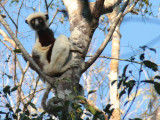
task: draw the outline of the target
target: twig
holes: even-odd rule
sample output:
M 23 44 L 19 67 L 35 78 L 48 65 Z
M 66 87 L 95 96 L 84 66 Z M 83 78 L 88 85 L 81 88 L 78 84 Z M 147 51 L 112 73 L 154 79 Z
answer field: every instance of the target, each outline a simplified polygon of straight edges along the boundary
M 140 64 L 144 64 L 141 62 L 135 61 L 127 59 L 116 58 L 103 56 L 99 56 L 98 58 L 102 58 L 111 59 L 117 60 L 130 62 Z M 85 57 L 92 57 L 92 55 L 88 55 Z
M 52 4 L 53 0 L 51 0 L 51 1 L 48 6 L 48 7 Z
M 0 34 L 4 37 L 4 41 L 5 41 L 9 42 L 15 49 L 15 45 L 16 46 L 14 41 L 11 39 L 9 37 L 1 28 L 0 30 Z M 10 48 L 10 50 L 11 50 L 11 49 Z
M 133 7 L 135 7 L 135 6 L 139 0 L 136 0 L 131 7 L 126 10 L 123 14 L 124 17 L 127 13 L 128 13 L 132 11 Z
M 45 1 L 46 10 L 48 14 L 48 7 L 47 0 L 43 0 Z
M 25 111 L 27 107 L 32 100 L 35 94 L 36 90 L 39 80 L 39 76 L 38 75 L 36 82 L 36 84 L 33 90 L 33 92 L 28 96 L 30 97 L 28 101 L 27 100 L 27 105 L 26 103 L 23 109 L 23 111 Z
M 9 14 L 6 10 L 1 3 L 0 1 L 1 8 L 2 7 L 11 20 L 15 26 L 17 29 L 18 27 Z
M 50 23 L 49 22 L 49 26 L 54 22 L 52 21 L 56 18 L 55 17 L 57 14 L 59 10 L 58 7 Z
M 18 28 L 18 23 L 20 22 L 18 22 L 20 14 L 20 13 L 24 0 L 22 0 L 22 2 L 18 12 L 17 21 L 17 30 Z
M 18 100 L 17 105 L 17 110 L 19 108 L 20 104 L 21 101 L 25 106 L 25 104 L 22 99 L 21 95 L 22 89 L 22 85 L 24 78 L 25 74 L 27 71 L 29 67 L 29 62 L 27 62 L 27 65 L 25 69 L 23 70 L 20 81 L 18 85 L 19 87 L 18 88 L 18 92 L 17 90 L 18 94 L 18 96 L 17 100 L 18 98 L 17 102 Z
M 128 0 L 125 2 L 124 3 L 120 11 L 120 12 L 115 20 L 115 21 L 110 28 L 110 29 L 105 39 L 99 48 L 96 52 L 95 55 L 86 62 L 84 68 L 83 67 L 82 72 L 84 72 L 95 62 L 102 52 L 110 40 L 114 31 L 122 16 L 125 9 L 128 4 L 129 0 Z

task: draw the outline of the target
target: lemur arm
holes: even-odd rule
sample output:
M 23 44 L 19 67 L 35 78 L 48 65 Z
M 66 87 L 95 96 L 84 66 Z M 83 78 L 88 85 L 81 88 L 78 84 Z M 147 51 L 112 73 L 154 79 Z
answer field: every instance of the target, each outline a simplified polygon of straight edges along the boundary
M 43 67 L 44 70 L 46 74 L 53 75 L 57 74 L 61 74 L 67 70 L 68 69 L 72 67 L 78 67 L 78 63 L 73 62 L 75 61 L 71 61 L 69 60 L 70 50 L 70 43 L 68 39 L 65 35 L 60 35 L 56 40 L 52 49 L 51 58 L 50 63 L 46 66 Z

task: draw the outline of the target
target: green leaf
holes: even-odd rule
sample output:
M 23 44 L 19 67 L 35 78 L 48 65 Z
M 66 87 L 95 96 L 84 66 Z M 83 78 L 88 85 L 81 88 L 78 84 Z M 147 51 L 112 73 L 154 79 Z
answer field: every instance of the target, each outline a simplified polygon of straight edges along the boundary
M 37 110 L 36 106 L 34 106 L 36 105 L 31 102 L 29 102 L 29 105 L 36 110 Z
M 120 80 L 118 83 L 118 87 L 117 88 L 119 89 L 123 81 L 124 80 Z
M 3 87 L 3 92 L 6 93 L 10 94 L 10 86 L 7 85 L 7 87 L 6 85 L 4 89 Z
M 105 120 L 104 114 L 101 112 L 95 112 L 97 113 L 93 116 L 93 120 L 98 120 L 96 119 L 101 120 Z
M 16 114 L 12 114 L 13 118 L 16 119 L 17 119 L 17 115 Z
M 141 50 L 142 48 L 144 52 L 147 47 L 147 46 L 144 45 L 145 46 L 140 46 Z
M 132 119 L 128 119 L 131 120 L 143 120 L 139 118 L 134 118 Z
M 30 111 L 27 109 L 25 112 L 25 113 L 28 117 L 30 115 Z
M 123 71 L 122 77 L 126 77 L 126 71 L 129 65 L 128 63 L 124 68 Z
M 136 81 L 135 80 L 131 80 L 125 83 L 127 84 L 124 84 L 128 87 L 134 87 Z
M 160 83 L 156 82 L 154 83 L 154 87 L 157 93 L 160 95 Z
M 144 54 L 141 54 L 140 56 L 140 60 L 144 60 L 145 56 L 144 58 Z
M 149 61 L 150 60 L 147 60 L 143 61 L 144 65 L 149 68 L 156 72 L 158 69 L 158 65 L 153 62 Z
M 125 106 L 126 105 L 131 101 L 126 101 L 124 105 Z
M 21 53 L 21 50 L 20 49 L 19 49 L 12 50 L 16 53 Z
M 154 48 L 149 48 L 150 50 L 156 53 L 156 49 Z
M 160 79 L 160 76 L 155 76 L 154 79 Z
M 19 86 L 15 86 L 11 89 L 11 93 L 12 92 L 18 89 Z
M 127 93 L 126 92 L 124 88 L 120 93 L 119 96 L 119 98 L 121 98 L 123 94 Z
M 109 110 L 112 105 L 110 104 L 106 104 L 108 105 L 104 108 L 106 109 L 103 109 L 104 112 L 109 113 L 110 110 Z
M 152 80 L 145 80 L 141 81 L 141 82 L 154 84 L 154 81 Z
M 89 105 L 86 107 L 85 108 L 94 115 L 97 113 L 95 112 L 98 112 L 95 108 Z
M 18 113 L 22 110 L 18 108 L 18 110 L 17 108 L 15 113 Z
M 39 116 L 37 115 L 39 114 L 35 113 L 30 116 L 34 117 Z
M 7 114 L 4 112 L 0 111 L 0 114 Z
M 118 81 L 116 80 L 115 80 L 111 82 L 111 86 L 112 85 L 116 82 Z
M 12 76 L 7 74 L 7 73 L 4 74 L 10 79 L 14 78 Z
M 77 96 L 73 99 L 78 100 L 82 100 L 86 101 L 86 98 L 82 96 Z
M 88 92 L 88 95 L 93 93 L 97 91 L 96 90 L 92 90 Z
M 128 81 L 126 86 L 128 87 L 128 98 L 130 94 L 130 93 L 134 87 L 135 85 L 136 80 L 135 82 L 135 80 L 132 80 Z
M 8 108 L 10 108 L 10 104 L 7 103 L 6 106 Z

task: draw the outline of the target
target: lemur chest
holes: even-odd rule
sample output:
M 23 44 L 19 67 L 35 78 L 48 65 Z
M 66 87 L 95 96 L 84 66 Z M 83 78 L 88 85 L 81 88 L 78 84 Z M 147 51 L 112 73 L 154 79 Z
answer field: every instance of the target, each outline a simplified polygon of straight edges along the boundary
M 34 46 L 33 47 L 32 52 L 32 56 L 35 61 L 39 66 L 42 70 L 44 66 L 49 65 L 50 61 L 51 61 L 52 49 L 54 45 L 55 39 L 53 33 L 50 29 L 44 29 L 46 30 L 41 30 L 36 33 L 37 35 L 36 42 Z

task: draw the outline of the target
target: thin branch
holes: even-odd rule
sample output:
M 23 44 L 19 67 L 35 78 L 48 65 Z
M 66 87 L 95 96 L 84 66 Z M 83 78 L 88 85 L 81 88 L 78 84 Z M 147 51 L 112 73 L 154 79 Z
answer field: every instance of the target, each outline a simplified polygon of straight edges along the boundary
M 17 90 L 18 94 L 17 100 L 18 98 L 17 102 L 18 100 L 17 105 L 17 110 L 19 108 L 21 101 L 25 106 L 25 104 L 22 100 L 21 91 L 22 93 L 22 85 L 24 78 L 25 74 L 27 71 L 29 67 L 29 62 L 27 62 L 27 65 L 25 69 L 23 70 L 20 81 L 18 85 L 19 87 L 18 88 L 18 92 Z
M 55 17 L 57 14 L 59 10 L 58 7 L 50 23 L 49 22 L 49 26 L 54 22 L 52 21 L 56 18 Z
M 17 28 L 18 30 L 18 26 L 19 20 L 18 22 L 20 14 L 20 13 L 24 0 L 23 0 L 19 9 L 17 19 Z
M 42 88 L 36 91 L 36 89 L 34 89 L 34 91 L 28 95 L 23 98 L 22 99 L 22 100 L 26 99 L 31 96 L 32 98 L 33 100 L 34 94 L 41 91 L 45 89 L 46 88 Z M 37 79 L 37 81 L 38 81 L 38 80 Z M 35 88 L 36 88 L 36 87 L 35 86 Z M 32 96 L 33 96 L 33 97 L 32 97 Z
M 39 77 L 37 77 L 36 84 L 33 90 L 33 91 L 29 96 L 29 98 L 23 109 L 23 111 L 25 111 L 27 107 L 32 100 L 35 95 L 37 86 L 39 81 Z M 25 96 L 25 98 L 26 98 L 26 97 Z M 23 99 L 24 99 L 24 98 L 23 97 Z
M 131 7 L 126 10 L 123 15 L 124 16 L 128 13 L 132 11 L 133 10 L 133 6 L 134 8 L 135 6 L 138 2 L 140 0 L 136 0 Z
M 46 10 L 48 14 L 48 7 L 47 0 L 43 0 L 45 1 Z
M 127 59 L 116 58 L 103 56 L 99 56 L 98 58 L 102 58 L 111 59 L 117 60 L 130 62 L 140 64 L 144 64 L 141 62 L 135 61 Z M 92 57 L 92 55 L 88 55 L 85 57 Z
M 101 15 L 104 14 L 109 13 L 113 11 L 113 7 L 114 8 L 120 4 L 121 2 L 121 0 L 112 1 L 112 4 L 109 0 L 105 0 L 103 5 L 102 8 Z M 95 5 L 97 1 L 95 2 L 89 2 L 89 7 L 93 14 L 94 14 L 93 10 L 95 7 Z M 97 11 L 98 11 L 98 9 L 94 9 Z
M 48 7 L 52 4 L 53 0 L 51 0 L 51 1 L 48 6 Z
M 14 21 L 9 14 L 1 3 L 0 1 L 1 8 L 2 7 L 11 20 L 15 26 L 17 29 L 18 27 Z
M 15 45 L 16 46 L 14 41 L 11 39 L 9 37 L 1 28 L 0 30 L 0 34 L 4 37 L 4 41 L 5 41 L 9 42 L 15 49 Z
M 121 9 L 120 8 L 120 12 L 115 20 L 115 21 L 110 28 L 110 29 L 105 39 L 99 48 L 96 52 L 95 55 L 86 62 L 83 69 L 82 68 L 82 72 L 85 72 L 97 59 L 103 51 L 110 40 L 114 31 L 122 16 L 125 9 L 128 4 L 129 0 L 128 0 L 125 2 L 124 3 Z

